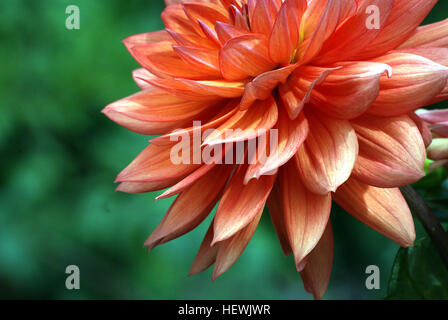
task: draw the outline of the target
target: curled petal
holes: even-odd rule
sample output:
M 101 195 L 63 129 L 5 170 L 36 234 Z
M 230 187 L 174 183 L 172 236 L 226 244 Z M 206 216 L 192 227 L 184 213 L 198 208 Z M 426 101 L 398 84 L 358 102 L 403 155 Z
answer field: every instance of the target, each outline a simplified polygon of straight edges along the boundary
M 326 68 L 310 66 L 301 66 L 292 74 L 286 83 L 279 85 L 279 95 L 291 119 L 295 119 L 300 114 L 306 103 L 309 103 L 311 98 L 311 94 L 315 86 L 323 82 L 329 74 L 339 68 Z
M 290 162 L 281 168 L 280 173 L 280 185 L 282 196 L 282 200 L 284 211 L 285 226 L 291 248 L 294 254 L 296 266 L 298 271 L 302 271 L 304 264 L 304 259 L 314 248 L 320 240 L 329 220 L 331 205 L 331 194 L 320 195 L 310 192 L 303 184 L 297 172 L 297 169 L 293 162 Z
M 341 119 L 352 119 L 358 117 L 366 111 L 377 97 L 380 89 L 379 80 L 383 74 L 387 72 L 390 77 L 392 74 L 392 70 L 390 66 L 381 63 L 365 62 L 347 62 L 338 64 L 341 68 L 333 71 L 319 84 L 314 87 L 311 93 L 311 103 L 323 113 L 329 116 Z
M 309 122 L 310 130 L 306 140 L 297 153 L 295 158 L 301 178 L 308 189 L 315 193 L 325 195 L 334 191 L 349 178 L 355 163 L 358 153 L 358 141 L 355 132 L 349 122 L 345 120 L 339 120 L 323 116 L 318 116 L 313 113 L 307 111 L 306 116 Z
M 270 97 L 273 90 L 281 83 L 285 83 L 290 74 L 297 68 L 297 65 L 289 65 L 289 66 L 274 70 L 263 73 L 255 78 L 250 82 L 246 85 L 240 106 L 242 110 L 246 109 L 250 107 L 254 101 L 259 100 L 264 100 Z
M 364 184 L 353 178 L 351 178 L 343 185 L 338 190 L 334 195 L 334 200 L 350 214 L 371 228 L 384 235 L 404 247 L 408 247 L 413 245 L 415 238 L 415 230 L 412 215 L 405 200 L 400 192 L 398 188 L 378 188 Z
M 392 67 L 393 76 L 390 78 L 383 76 L 380 80 L 380 91 L 377 98 L 367 112 L 374 115 L 383 116 L 395 116 L 405 114 L 431 102 L 436 95 L 441 92 L 447 83 L 448 73 L 448 68 L 423 57 L 417 55 L 404 53 L 392 53 L 376 59 L 377 62 L 388 64 Z
M 305 268 L 300 274 L 306 290 L 313 294 L 314 298 L 317 300 L 321 299 L 324 295 L 327 289 L 331 274 L 333 262 L 334 248 L 332 227 L 330 222 L 329 222 L 321 238 L 316 246 L 307 257 L 307 262 Z
M 258 180 L 252 180 L 245 186 L 244 179 L 247 166 L 239 166 L 226 189 L 219 204 L 215 218 L 214 225 L 214 236 L 213 245 L 231 237 L 251 223 L 263 208 L 275 181 L 277 175 L 263 176 Z
M 231 39 L 224 46 L 221 50 L 220 57 L 220 65 L 222 74 L 225 79 L 232 81 L 242 80 L 250 76 L 255 77 L 262 73 L 273 69 L 275 65 L 269 58 L 268 47 L 268 43 L 265 36 L 258 34 L 250 34 Z
M 157 228 L 146 241 L 145 244 L 150 250 L 160 244 L 165 243 L 181 236 L 197 227 L 208 215 L 215 205 L 219 198 L 226 182 L 229 176 L 231 167 L 222 165 L 223 166 L 217 166 L 205 175 L 195 182 L 178 196 Z
M 413 120 L 406 115 L 398 117 L 388 118 L 383 118 L 366 115 L 351 122 L 357 134 L 360 148 L 359 155 L 354 169 L 353 174 L 357 179 L 365 183 L 379 187 L 388 188 L 403 186 L 416 182 L 424 176 L 425 148 L 421 134 L 417 126 Z

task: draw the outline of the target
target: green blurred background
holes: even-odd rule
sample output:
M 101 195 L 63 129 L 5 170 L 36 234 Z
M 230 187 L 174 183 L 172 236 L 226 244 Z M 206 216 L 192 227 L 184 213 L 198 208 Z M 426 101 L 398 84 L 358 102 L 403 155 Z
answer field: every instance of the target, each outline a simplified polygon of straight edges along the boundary
M 131 78 L 131 71 L 138 67 L 120 41 L 128 35 L 162 29 L 160 14 L 164 6 L 162 0 L 47 0 L 43 1 L 3 0 L 0 4 L 1 69 L 0 74 L 0 148 L 2 169 L 0 173 L 0 298 L 63 299 L 311 299 L 303 288 L 292 259 L 283 256 L 269 217 L 265 214 L 253 239 L 237 264 L 215 282 L 211 282 L 211 270 L 197 276 L 186 277 L 210 219 L 188 235 L 147 253 L 142 243 L 162 218 L 172 200 L 154 201 L 156 194 L 128 195 L 114 192 L 114 178 L 147 144 L 148 138 L 130 132 L 113 123 L 100 113 L 103 107 L 138 90 Z M 386 295 L 387 281 L 398 246 L 336 208 L 332 214 L 335 236 L 335 261 L 327 299 L 380 299 Z M 73 263 L 81 269 L 81 290 L 71 292 L 65 288 L 65 268 Z M 73 3 L 81 9 L 81 30 L 70 31 L 65 28 L 65 8 Z M 381 271 L 381 290 L 367 290 L 365 286 L 365 268 L 371 264 L 379 266 Z M 426 22 L 437 21 L 447 16 L 448 1 L 441 1 Z M 433 189 L 441 189 L 439 182 L 445 180 L 444 191 L 448 188 L 443 172 L 443 179 L 421 184 L 420 192 L 430 195 Z M 424 235 L 418 225 L 418 237 Z

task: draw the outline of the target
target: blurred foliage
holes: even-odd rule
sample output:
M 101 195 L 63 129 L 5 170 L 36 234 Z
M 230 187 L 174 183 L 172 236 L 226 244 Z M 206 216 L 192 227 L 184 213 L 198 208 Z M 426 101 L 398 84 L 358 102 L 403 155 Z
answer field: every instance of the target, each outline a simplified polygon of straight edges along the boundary
M 161 219 L 171 203 L 170 199 L 153 202 L 157 194 L 131 195 L 114 193 L 114 178 L 147 144 L 148 138 L 129 132 L 113 123 L 100 113 L 103 106 L 138 90 L 131 78 L 131 71 L 138 67 L 120 42 L 128 35 L 161 29 L 162 0 L 38 0 L 0 1 L 0 36 L 2 40 L 0 83 L 0 148 L 2 169 L 0 173 L 0 298 L 68 299 L 311 299 L 310 295 L 305 293 L 291 257 L 283 256 L 269 217 L 265 214 L 253 239 L 236 265 L 215 282 L 211 283 L 211 271 L 192 277 L 186 276 L 210 221 L 206 221 L 196 230 L 147 254 L 142 243 Z M 332 278 L 326 299 L 376 299 L 386 296 L 386 285 L 398 245 L 365 226 L 334 205 L 332 216 L 335 238 L 335 258 Z M 68 291 L 65 287 L 66 267 L 72 264 L 79 265 L 81 272 L 81 291 Z M 81 30 L 70 31 L 65 28 L 66 6 L 76 4 L 81 9 Z M 381 290 L 367 290 L 364 285 L 366 267 L 372 264 L 379 266 L 381 273 Z M 448 2 L 441 1 L 426 22 L 441 20 L 446 17 Z M 431 197 L 440 187 L 439 181 L 424 185 L 418 190 Z M 420 238 L 424 233 L 417 222 L 417 233 Z
M 435 299 L 439 300 L 443 299 L 448 300 L 448 272 L 433 242 L 427 236 L 416 243 L 414 247 L 408 248 L 400 248 L 395 260 L 389 284 L 387 299 Z

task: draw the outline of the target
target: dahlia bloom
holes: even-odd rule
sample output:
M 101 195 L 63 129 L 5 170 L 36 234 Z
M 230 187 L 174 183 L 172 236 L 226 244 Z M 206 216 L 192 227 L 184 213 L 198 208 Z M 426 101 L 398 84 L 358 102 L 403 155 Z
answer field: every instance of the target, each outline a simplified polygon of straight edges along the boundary
M 191 274 L 199 273 L 214 264 L 213 278 L 218 277 L 235 263 L 254 234 L 266 203 L 285 255 L 292 254 L 307 291 L 319 299 L 324 295 L 330 278 L 333 256 L 333 239 L 329 216 L 333 200 L 360 221 L 404 247 L 412 246 L 415 238 L 412 215 L 398 187 L 418 181 L 424 174 L 425 152 L 424 123 L 412 112 L 418 108 L 447 98 L 448 56 L 448 20 L 418 28 L 437 0 L 167 0 L 162 16 L 166 30 L 131 36 L 123 42 L 142 68 L 134 71 L 133 76 L 141 91 L 106 107 L 103 112 L 112 120 L 132 131 L 146 135 L 162 135 L 151 140 L 149 146 L 117 177 L 119 192 L 142 193 L 170 188 L 158 198 L 177 197 L 165 217 L 145 243 L 149 249 L 179 237 L 197 227 L 218 203 L 216 214 L 193 263 Z M 199 145 L 199 152 L 210 146 L 225 147 L 225 151 L 214 154 L 222 157 L 238 143 L 256 139 L 253 129 L 278 129 L 278 150 L 262 162 L 233 164 L 195 162 L 175 164 L 170 159 L 171 150 L 177 143 L 177 129 L 183 128 L 189 135 L 194 136 L 193 121 L 201 121 L 200 134 L 209 129 L 216 129 Z M 378 28 L 372 27 L 371 14 L 376 8 Z M 238 129 L 231 135 L 223 136 L 227 129 Z M 190 157 L 196 158 L 197 148 L 192 147 Z
M 427 157 L 435 161 L 429 165 L 428 169 L 433 170 L 443 166 L 448 167 L 448 110 L 432 110 L 430 111 L 422 109 L 417 111 L 417 114 L 427 127 L 427 136 L 432 140 L 428 140 Z

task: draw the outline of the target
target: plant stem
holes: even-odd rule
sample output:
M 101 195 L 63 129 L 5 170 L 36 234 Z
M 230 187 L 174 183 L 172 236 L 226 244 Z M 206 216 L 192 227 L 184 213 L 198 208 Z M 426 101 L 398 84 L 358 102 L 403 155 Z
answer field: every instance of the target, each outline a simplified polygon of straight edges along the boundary
M 437 218 L 425 202 L 411 186 L 405 186 L 400 188 L 401 191 L 409 206 L 411 210 L 417 217 L 424 227 L 426 231 L 436 246 L 443 261 L 448 270 L 448 233 L 444 229 Z

